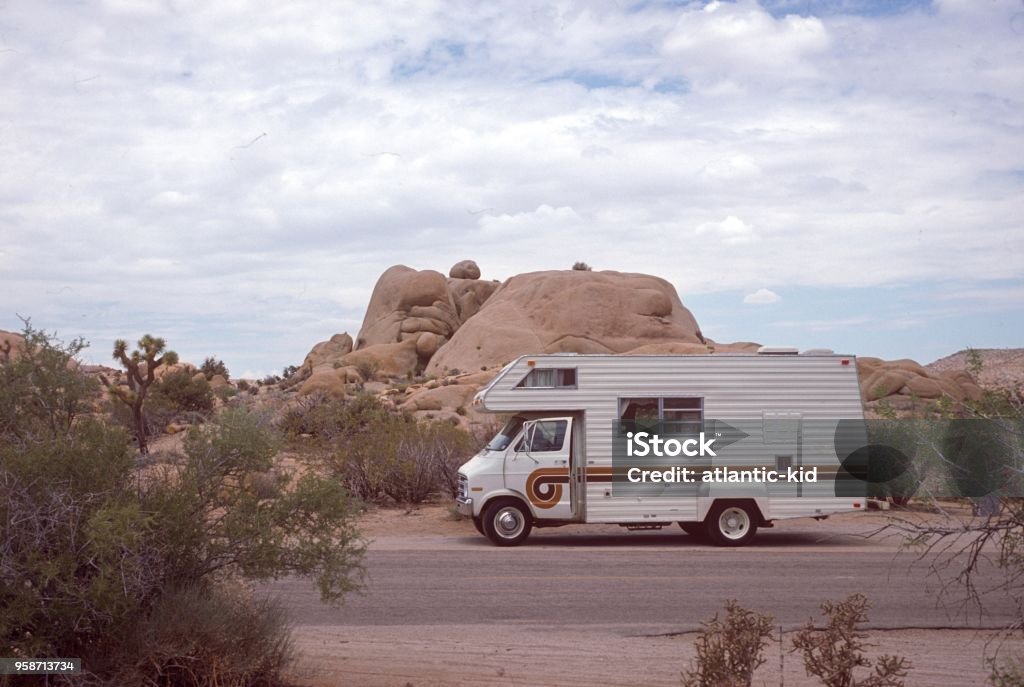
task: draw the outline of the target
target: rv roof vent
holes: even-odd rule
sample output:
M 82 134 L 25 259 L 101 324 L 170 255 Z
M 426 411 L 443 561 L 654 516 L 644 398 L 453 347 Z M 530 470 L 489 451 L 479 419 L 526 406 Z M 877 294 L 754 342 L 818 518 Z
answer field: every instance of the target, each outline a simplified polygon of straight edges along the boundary
M 801 352 L 801 355 L 807 355 L 812 356 L 819 355 L 821 356 L 834 355 L 834 350 L 826 348 L 812 348 Z
M 767 355 L 797 355 L 799 352 L 797 348 L 791 347 L 782 347 L 762 346 L 757 350 L 758 354 Z

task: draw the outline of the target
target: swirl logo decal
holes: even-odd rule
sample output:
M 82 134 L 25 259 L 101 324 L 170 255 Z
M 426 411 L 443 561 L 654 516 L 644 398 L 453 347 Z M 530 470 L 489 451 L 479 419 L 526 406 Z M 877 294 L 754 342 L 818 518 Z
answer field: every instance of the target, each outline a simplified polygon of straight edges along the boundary
M 540 509 L 548 509 L 554 507 L 563 499 L 563 485 L 567 485 L 569 481 L 569 473 L 567 468 L 542 468 L 532 471 L 526 480 L 526 492 L 531 504 Z

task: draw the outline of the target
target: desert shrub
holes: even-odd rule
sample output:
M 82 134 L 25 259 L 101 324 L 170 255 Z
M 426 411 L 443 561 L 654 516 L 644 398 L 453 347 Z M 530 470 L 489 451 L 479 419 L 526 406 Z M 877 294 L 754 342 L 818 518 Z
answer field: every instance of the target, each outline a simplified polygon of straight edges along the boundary
M 572 270 L 577 271 L 590 271 L 593 269 L 585 262 L 581 261 L 577 261 L 572 265 Z
M 116 675 L 120 684 L 173 685 L 183 687 L 241 687 L 282 684 L 282 671 L 293 662 L 294 650 L 284 609 L 275 600 L 255 599 L 240 590 L 231 590 L 216 586 L 211 588 L 190 587 L 168 591 L 157 601 L 149 615 L 135 629 L 127 654 L 133 659 L 125 662 Z
M 737 601 L 730 599 L 725 603 L 725 616 L 722 620 L 717 613 L 712 619 L 703 623 L 695 645 L 697 654 L 694 669 L 684 672 L 681 683 L 687 687 L 751 687 L 754 670 L 766 661 L 764 651 L 772 631 L 772 616 L 760 614 L 739 605 Z
M 72 408 L 75 389 L 58 385 L 70 362 L 66 349 L 55 343 L 51 349 L 66 351 L 43 361 L 43 374 L 21 378 L 4 362 L 0 373 L 19 383 L 0 386 L 0 406 L 11 437 L 32 436 L 32 441 L 0 441 L 0 656 L 79 656 L 90 673 L 75 679 L 80 682 L 124 684 L 270 684 L 283 658 L 282 629 L 272 610 L 253 600 L 220 598 L 226 580 L 264 580 L 287 574 L 314 576 L 323 600 L 333 602 L 360 585 L 364 547 L 353 524 L 359 506 L 336 481 L 308 474 L 297 480 L 270 472 L 278 441 L 263 417 L 235 408 L 190 431 L 185 440 L 185 456 L 178 462 L 152 462 L 140 472 L 124 431 L 87 416 L 64 425 L 50 421 L 49 413 L 21 412 L 54 398 L 54 408 Z M 151 659 L 162 656 L 188 666 L 188 675 L 173 672 L 171 664 Z M 243 655 L 257 673 L 232 672 Z M 202 639 L 201 645 L 186 645 L 184 627 Z M 207 603 L 205 623 L 198 620 L 200 599 Z M 125 678 L 124 669 L 143 671 Z
M 864 649 L 871 647 L 866 641 L 867 633 L 857 627 L 867 621 L 867 611 L 871 604 L 864 595 L 857 593 L 840 602 L 825 601 L 821 605 L 822 612 L 826 619 L 826 626 L 817 628 L 812 620 L 794 636 L 792 650 L 801 652 L 807 675 L 818 677 L 826 687 L 902 687 L 910 665 L 904 658 L 890 655 L 881 655 L 874 663 L 864 655 Z M 873 672 L 860 678 L 854 677 L 856 668 L 873 668 Z
M 154 480 L 144 492 L 144 502 L 167 534 L 164 549 L 169 583 L 183 583 L 225 570 L 233 570 L 249 578 L 264 579 L 286 573 L 315 575 L 323 598 L 333 600 L 356 588 L 363 548 L 353 522 L 361 508 L 337 482 L 308 472 L 292 484 L 288 475 L 280 475 L 278 497 L 269 499 L 249 486 L 250 478 L 270 470 L 279 444 L 265 417 L 240 407 L 223 411 L 215 421 L 191 429 L 184 442 L 185 462 L 172 480 Z
M 356 369 L 364 381 L 373 381 L 377 376 L 379 368 L 376 362 L 368 361 L 361 361 L 355 365 Z
M 187 370 L 175 370 L 165 375 L 152 388 L 148 411 L 157 404 L 164 401 L 177 412 L 209 414 L 214 410 L 214 397 L 212 389 L 206 379 L 200 377 L 195 379 Z
M 225 402 L 238 395 L 238 390 L 229 385 L 214 387 L 214 396 L 223 402 Z
M 74 360 L 88 345 L 82 338 L 64 344 L 51 335 L 33 328 L 29 320 L 25 320 L 22 334 L 25 339 L 25 346 L 19 354 L 6 353 L 0 361 L 0 439 L 5 443 L 22 443 L 55 438 L 68 432 L 78 416 L 87 411 L 99 387 L 95 381 L 80 373 Z
M 367 500 L 391 500 L 402 503 L 419 503 L 440 491 L 454 495 L 457 489 L 457 469 L 479 445 L 472 435 L 446 422 L 418 422 L 410 414 L 388 410 L 374 396 L 362 395 L 350 400 L 308 399 L 285 415 L 281 425 L 289 432 L 311 434 L 320 439 L 326 449 L 322 457 L 326 467 L 353 493 Z
M 312 394 L 300 398 L 286 410 L 278 424 L 279 428 L 288 436 L 311 435 L 322 442 L 329 443 L 347 437 L 366 433 L 391 413 L 377 398 L 369 394 L 360 394 L 352 398 L 334 399 L 322 394 Z
M 230 379 L 229 371 L 224 362 L 213 357 L 206 357 L 198 370 L 204 374 L 208 381 L 218 374 L 226 380 Z
M 238 390 L 242 392 L 250 391 L 251 385 L 247 380 L 242 379 L 237 381 L 236 385 Z
M 989 682 L 995 687 L 1024 687 L 1024 663 L 1018 658 L 1011 658 L 1000 661 L 995 658 L 990 658 L 988 662 L 991 670 L 989 678 Z
M 193 375 L 186 370 L 173 370 L 154 383 L 148 393 L 142 413 L 142 426 L 148 438 L 159 436 L 170 423 L 177 421 L 202 421 L 211 415 L 214 407 L 214 392 L 205 378 L 193 379 Z M 133 435 L 137 431 L 136 422 L 129 406 L 116 400 L 108 406 L 110 416 L 116 425 L 123 427 Z

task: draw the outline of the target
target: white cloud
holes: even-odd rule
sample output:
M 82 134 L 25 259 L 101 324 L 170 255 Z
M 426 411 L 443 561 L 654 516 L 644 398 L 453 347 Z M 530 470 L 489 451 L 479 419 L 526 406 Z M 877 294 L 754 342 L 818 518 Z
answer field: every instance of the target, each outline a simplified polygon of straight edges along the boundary
M 696 229 L 696 235 L 715 234 L 719 236 L 723 244 L 733 246 L 751 243 L 759 239 L 753 227 L 734 215 L 730 215 L 720 222 L 708 222 L 700 224 Z
M 996 278 L 1015 288 L 1024 272 L 1020 122 L 1024 53 L 1019 5 L 943 0 L 937 11 L 913 11 L 887 16 L 785 16 L 750 1 L 703 4 L 564 2 L 330 4 L 306 1 L 271 7 L 249 1 L 152 3 L 121 0 L 107 4 L 14 3 L 0 17 L 0 288 L 6 297 L 0 328 L 18 327 L 14 312 L 33 315 L 38 324 L 93 338 L 95 358 L 106 359 L 111 339 L 151 331 L 205 355 L 218 354 L 236 369 L 273 370 L 299 360 L 312 343 L 360 323 L 365 299 L 379 273 L 395 262 L 444 271 L 458 259 L 476 258 L 488 279 L 586 261 L 597 268 L 650 272 L 672 280 L 683 294 L 754 292 L 763 285 L 865 289 L 956 280 L 967 293 Z M 806 14 L 816 3 L 796 2 L 791 9 Z
M 743 299 L 744 304 L 760 305 L 767 304 L 773 304 L 778 302 L 782 299 L 777 293 L 765 288 L 761 288 L 756 291 L 746 295 Z

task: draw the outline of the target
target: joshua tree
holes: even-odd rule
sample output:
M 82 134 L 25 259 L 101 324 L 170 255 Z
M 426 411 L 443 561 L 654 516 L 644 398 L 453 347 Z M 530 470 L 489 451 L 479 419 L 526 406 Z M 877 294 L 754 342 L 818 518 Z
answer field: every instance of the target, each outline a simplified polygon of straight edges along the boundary
M 173 351 L 165 351 L 166 344 L 163 338 L 155 338 L 147 334 L 138 341 L 138 349 L 128 354 L 126 341 L 120 339 L 114 342 L 113 357 L 126 369 L 128 380 L 128 387 L 112 384 L 102 377 L 102 380 L 114 398 L 127 406 L 131 411 L 140 453 L 144 454 L 148 453 L 143 405 L 149 388 L 154 382 L 156 369 L 162 365 L 172 366 L 178 362 L 178 355 Z

